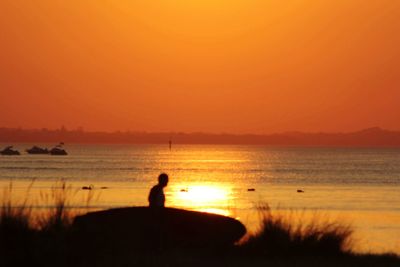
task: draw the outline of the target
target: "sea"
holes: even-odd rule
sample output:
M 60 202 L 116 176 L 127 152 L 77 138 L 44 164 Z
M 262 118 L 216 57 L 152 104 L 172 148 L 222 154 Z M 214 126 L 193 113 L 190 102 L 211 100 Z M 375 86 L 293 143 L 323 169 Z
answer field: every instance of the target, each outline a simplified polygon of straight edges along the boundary
M 165 188 L 166 206 L 221 214 L 237 218 L 244 223 L 250 232 L 256 232 L 260 224 L 260 207 L 269 207 L 271 212 L 292 218 L 297 216 L 303 220 L 328 220 L 350 225 L 354 230 L 354 249 L 361 252 L 391 252 L 400 254 L 400 148 L 355 148 L 289 147 L 210 145 L 154 145 L 109 145 L 65 144 L 68 156 L 30 155 L 23 151 L 34 144 L 14 144 L 14 148 L 22 152 L 20 156 L 0 156 L 0 200 L 11 196 L 14 206 L 30 204 L 33 210 L 42 210 L 54 207 L 54 191 L 65 185 L 64 190 L 69 192 L 67 204 L 69 209 L 84 209 L 95 210 L 119 207 L 148 205 L 147 199 L 150 188 L 157 183 L 158 174 L 165 172 L 170 176 L 169 185 Z M 52 144 L 35 144 L 50 148 Z M 3 148 L 9 144 L 0 144 Z

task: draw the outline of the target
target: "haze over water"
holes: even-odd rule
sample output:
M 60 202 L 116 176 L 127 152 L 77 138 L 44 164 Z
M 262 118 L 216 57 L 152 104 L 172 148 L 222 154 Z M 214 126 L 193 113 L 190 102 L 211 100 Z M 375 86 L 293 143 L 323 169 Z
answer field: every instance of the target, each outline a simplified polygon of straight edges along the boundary
M 305 209 L 311 213 L 317 210 L 321 215 L 351 223 L 354 227 L 358 243 L 357 248 L 364 251 L 391 251 L 400 253 L 400 149 L 377 149 L 311 148 L 244 146 L 228 146 L 178 145 L 169 150 L 168 146 L 142 145 L 67 145 L 68 156 L 60 157 L 45 155 L 24 155 L 13 157 L 0 156 L 0 184 L 3 188 L 13 181 L 13 191 L 17 198 L 24 199 L 29 184 L 35 179 L 33 186 L 28 195 L 35 208 L 47 207 L 48 203 L 44 203 L 39 196 L 41 192 L 51 189 L 58 181 L 63 180 L 72 186 L 74 200 L 69 204 L 73 207 L 82 207 L 86 205 L 84 200 L 88 193 L 82 186 L 94 185 L 92 192 L 95 196 L 90 205 L 97 210 L 113 207 L 147 205 L 147 194 L 160 172 L 167 172 L 170 176 L 170 182 L 166 190 L 167 206 L 204 211 L 213 212 L 238 218 L 251 230 L 255 230 L 258 219 L 254 206 L 266 202 L 275 210 L 287 211 L 293 209 L 300 212 Z M 20 144 L 15 146 L 20 150 L 31 147 L 33 144 Z M 299 188 L 305 193 L 297 193 Z M 248 191 L 251 187 L 256 191 Z

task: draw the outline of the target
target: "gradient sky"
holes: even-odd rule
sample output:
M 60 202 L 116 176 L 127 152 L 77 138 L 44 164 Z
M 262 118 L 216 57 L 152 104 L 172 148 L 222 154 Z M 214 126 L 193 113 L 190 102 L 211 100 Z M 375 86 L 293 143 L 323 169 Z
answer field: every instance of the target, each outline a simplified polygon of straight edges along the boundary
M 374 126 L 400 131 L 400 1 L 392 0 L 177 0 L 132 1 L 98 0 L 1 0 L 0 8 L 0 126 L 32 128 L 59 128 L 62 124 L 72 129 L 81 126 L 88 130 L 124 130 L 253 133 L 266 133 L 296 130 L 305 131 L 351 131 Z

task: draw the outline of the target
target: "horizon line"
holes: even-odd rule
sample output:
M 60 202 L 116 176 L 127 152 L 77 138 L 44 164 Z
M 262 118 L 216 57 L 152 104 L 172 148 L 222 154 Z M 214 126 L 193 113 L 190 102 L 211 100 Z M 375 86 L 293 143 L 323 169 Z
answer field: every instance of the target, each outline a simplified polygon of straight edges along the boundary
M 124 133 L 128 133 L 133 134 L 137 133 L 144 134 L 189 134 L 220 135 L 225 135 L 244 136 L 249 135 L 262 136 L 269 135 L 292 134 L 346 134 L 362 132 L 367 131 L 377 131 L 396 132 L 400 132 L 400 130 L 389 129 L 378 126 L 367 127 L 356 130 L 348 131 L 311 131 L 291 130 L 278 132 L 262 133 L 252 133 L 248 132 L 244 133 L 224 132 L 217 132 L 195 131 L 157 131 L 135 130 L 116 130 L 112 131 L 102 130 L 86 130 L 82 127 L 72 128 L 68 129 L 67 127 L 63 126 L 59 128 L 50 128 L 44 127 L 38 128 L 34 128 L 12 127 L 0 126 L 0 130 L 11 130 L 34 131 L 61 131 L 70 132 L 93 133 L 103 133 L 107 134 Z

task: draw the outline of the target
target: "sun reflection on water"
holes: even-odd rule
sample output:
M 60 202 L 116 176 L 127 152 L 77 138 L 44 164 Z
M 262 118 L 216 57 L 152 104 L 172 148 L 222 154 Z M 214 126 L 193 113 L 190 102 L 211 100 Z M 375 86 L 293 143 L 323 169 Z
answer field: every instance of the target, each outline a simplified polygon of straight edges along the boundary
M 232 198 L 232 191 L 230 187 L 225 185 L 217 184 L 205 185 L 193 184 L 187 186 L 178 184 L 172 187 L 168 197 L 171 205 L 177 207 L 206 212 L 219 214 L 227 216 L 231 216 L 230 201 Z

